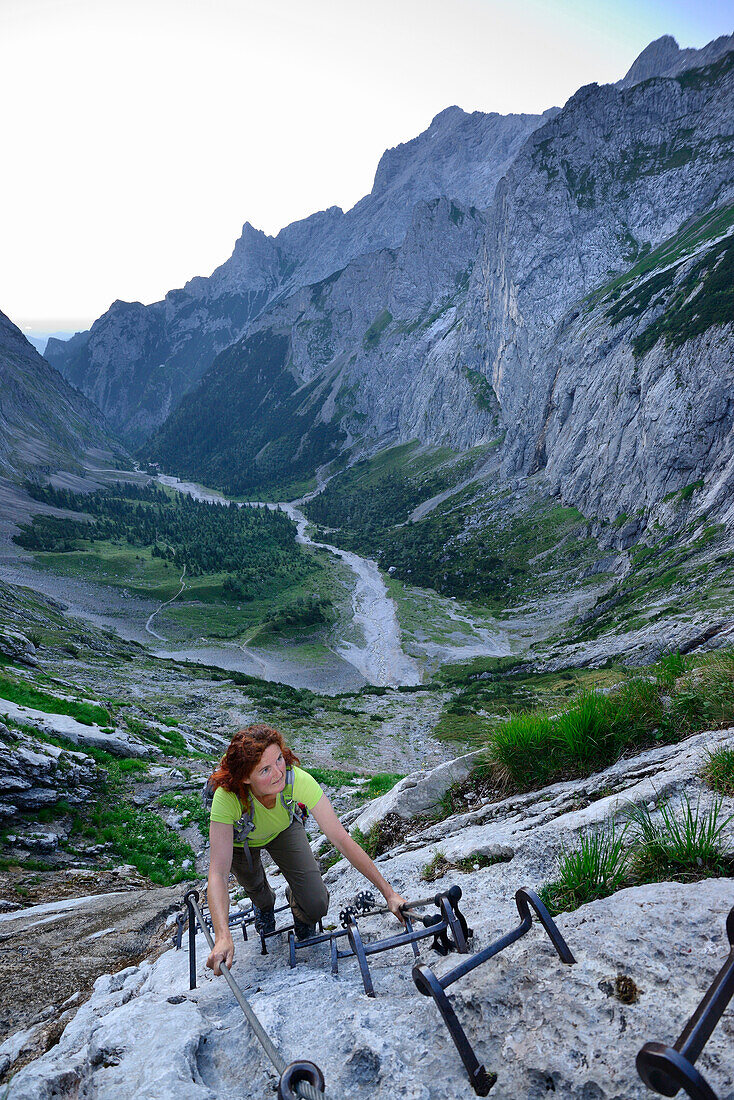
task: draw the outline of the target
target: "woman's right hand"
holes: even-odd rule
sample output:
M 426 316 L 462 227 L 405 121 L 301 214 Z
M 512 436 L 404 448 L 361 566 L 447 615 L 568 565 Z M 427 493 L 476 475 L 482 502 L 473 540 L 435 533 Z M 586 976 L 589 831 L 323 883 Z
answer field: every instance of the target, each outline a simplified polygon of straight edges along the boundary
M 228 936 L 220 940 L 216 940 L 214 947 L 207 958 L 206 965 L 207 968 L 213 969 L 215 975 L 219 976 L 222 973 L 220 963 L 224 962 L 228 969 L 231 969 L 232 964 L 234 957 L 234 943 L 231 936 Z

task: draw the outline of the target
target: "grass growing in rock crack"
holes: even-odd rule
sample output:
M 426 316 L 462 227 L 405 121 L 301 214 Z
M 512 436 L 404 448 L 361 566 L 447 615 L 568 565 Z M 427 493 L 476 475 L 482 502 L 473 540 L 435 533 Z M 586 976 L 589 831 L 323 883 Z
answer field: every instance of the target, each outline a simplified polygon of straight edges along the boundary
M 356 825 L 351 831 L 351 836 L 356 842 L 373 860 L 377 854 L 380 832 L 379 826 L 381 822 L 376 822 L 370 829 L 368 834 L 364 834 L 360 828 Z
M 445 855 L 443 851 L 438 850 L 421 870 L 420 875 L 421 880 L 427 882 L 433 882 L 445 875 L 452 865 Z
M 702 773 L 704 780 L 710 788 L 724 795 L 734 796 L 734 748 L 721 747 L 710 752 Z
M 540 891 L 540 896 L 552 914 L 572 910 L 588 902 L 609 896 L 624 885 L 628 857 L 624 845 L 626 826 L 618 827 L 613 823 L 581 835 L 577 848 L 563 850 L 559 859 L 558 878 Z
M 366 836 L 357 826 L 351 830 L 351 836 L 373 859 L 403 841 L 416 825 L 415 821 L 411 822 L 407 821 L 395 813 L 387 813 L 385 817 L 373 824 Z
M 451 870 L 457 870 L 463 873 L 473 873 L 501 863 L 509 862 L 512 856 L 506 855 L 490 855 L 479 853 L 461 858 L 455 861 L 449 860 L 443 851 L 438 850 L 420 872 L 421 879 L 426 882 L 432 882 L 442 877 Z
M 541 888 L 540 895 L 552 914 L 573 910 L 588 902 L 606 897 L 625 887 L 664 881 L 694 882 L 710 877 L 730 877 L 734 871 L 734 851 L 727 843 L 727 831 L 734 820 L 734 815 L 724 816 L 722 800 L 718 798 L 706 805 L 684 798 L 677 809 L 667 802 L 661 803 L 657 817 L 645 806 L 629 806 L 626 821 L 620 825 L 613 822 L 581 834 L 576 847 L 560 852 L 557 879 Z
M 329 868 L 333 866 L 343 858 L 341 853 L 333 845 L 328 844 L 318 857 L 319 868 L 323 875 Z
M 730 875 L 734 869 L 734 852 L 727 851 L 724 840 L 726 831 L 734 820 L 734 813 L 724 817 L 722 800 L 718 798 L 708 805 L 702 806 L 700 800 L 694 805 L 685 797 L 677 813 L 668 802 L 660 804 L 658 817 L 654 817 L 646 806 L 635 806 L 630 809 L 628 819 L 634 832 L 631 854 L 631 874 L 636 881 L 653 882 L 671 879 L 679 881 L 696 881 L 702 878 Z
M 477 808 L 477 804 L 482 804 L 482 800 L 493 800 L 502 792 L 490 767 L 485 763 L 479 762 L 465 778 L 454 783 L 440 796 L 436 810 L 431 815 L 431 819 L 435 821 L 443 820 L 456 814 L 465 813 Z

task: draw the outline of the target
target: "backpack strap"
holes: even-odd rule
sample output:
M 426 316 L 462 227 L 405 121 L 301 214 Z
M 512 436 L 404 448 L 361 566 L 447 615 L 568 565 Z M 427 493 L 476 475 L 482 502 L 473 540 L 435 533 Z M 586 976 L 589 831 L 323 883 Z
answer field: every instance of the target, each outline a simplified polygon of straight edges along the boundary
M 251 804 L 245 801 L 243 811 L 240 817 L 233 825 L 233 841 L 237 843 L 242 843 L 247 850 L 248 847 L 247 837 L 255 827 L 253 818 Z
M 289 825 L 297 813 L 297 804 L 295 801 L 294 792 L 295 772 L 293 767 L 287 767 L 285 779 L 286 779 L 284 791 L 280 794 L 281 802 L 288 813 L 289 817 Z
M 255 828 L 250 806 L 245 803 L 245 807 L 239 819 L 233 825 L 233 841 L 239 844 L 242 843 L 247 847 L 246 837 Z M 211 810 L 215 789 L 212 785 L 210 777 L 204 786 L 201 793 L 202 802 L 206 810 Z

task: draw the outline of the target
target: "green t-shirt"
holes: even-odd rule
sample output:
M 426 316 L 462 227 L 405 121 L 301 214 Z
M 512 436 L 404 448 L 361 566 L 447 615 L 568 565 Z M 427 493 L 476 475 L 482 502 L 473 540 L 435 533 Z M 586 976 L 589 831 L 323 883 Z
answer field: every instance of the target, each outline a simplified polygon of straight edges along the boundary
M 290 825 L 290 819 L 288 811 L 284 805 L 279 794 L 273 809 L 268 809 L 256 798 L 252 797 L 252 813 L 254 828 L 247 836 L 249 846 L 264 846 Z M 245 809 L 236 795 L 220 786 L 215 791 L 211 808 L 210 821 L 233 825 L 238 821 Z M 293 786 L 294 800 L 305 804 L 310 812 L 324 793 L 316 780 L 297 765 L 294 769 L 294 781 Z M 235 843 L 236 848 L 244 845 Z

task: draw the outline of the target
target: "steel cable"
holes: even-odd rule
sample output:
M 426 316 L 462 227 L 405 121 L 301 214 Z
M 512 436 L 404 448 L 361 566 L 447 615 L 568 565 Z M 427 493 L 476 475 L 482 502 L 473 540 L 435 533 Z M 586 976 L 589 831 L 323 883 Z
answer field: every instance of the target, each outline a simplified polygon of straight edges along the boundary
M 270 1038 L 226 965 L 222 961 L 220 968 L 234 996 L 241 1008 L 249 1024 L 280 1078 L 286 1069 L 287 1064 Z M 329 1096 L 306 1081 L 301 1081 L 293 1086 L 296 1093 L 305 1100 L 330 1100 Z M 191 896 L 188 900 L 211 950 L 214 950 L 214 942 L 197 902 Z M 190 935 L 195 931 L 190 929 Z

